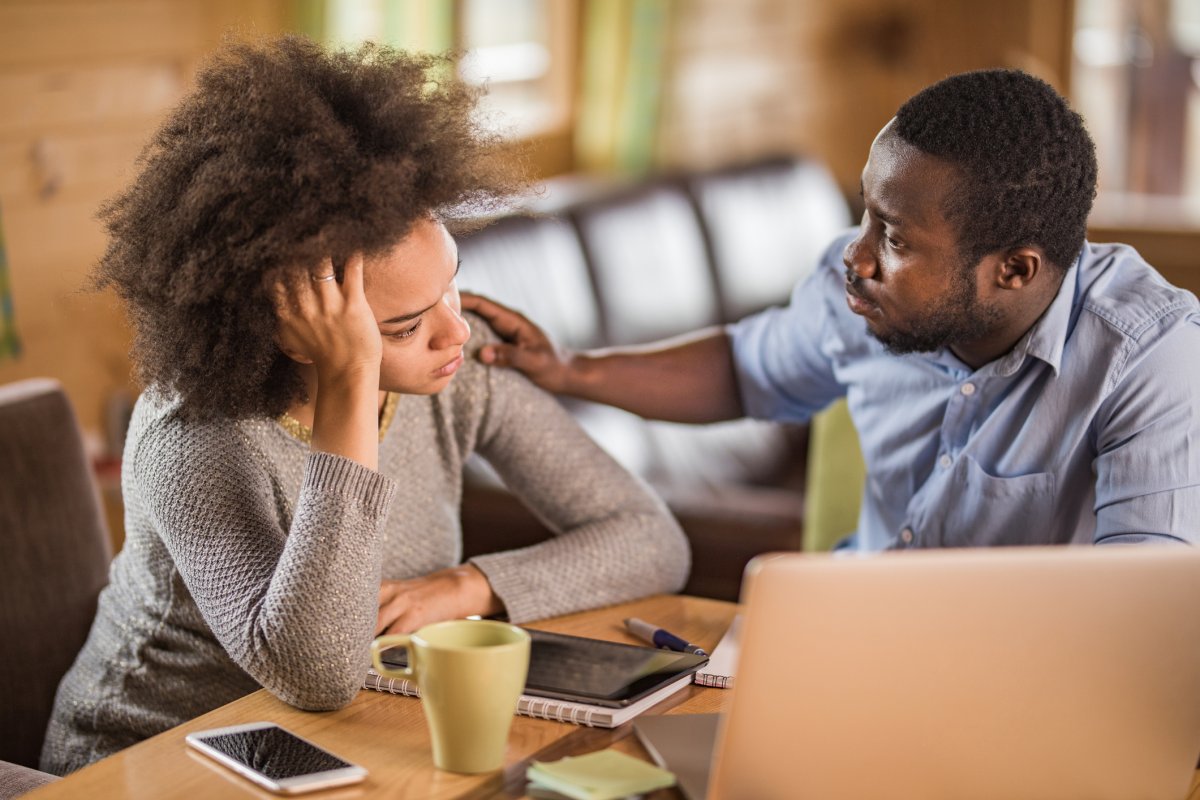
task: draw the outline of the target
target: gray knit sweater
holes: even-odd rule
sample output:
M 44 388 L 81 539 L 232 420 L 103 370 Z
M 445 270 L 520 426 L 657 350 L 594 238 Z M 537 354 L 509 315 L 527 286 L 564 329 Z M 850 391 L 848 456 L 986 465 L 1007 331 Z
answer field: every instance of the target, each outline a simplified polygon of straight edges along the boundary
M 461 562 L 460 500 L 463 461 L 473 451 L 486 458 L 512 490 L 560 535 L 536 546 L 473 558 L 516 623 L 682 588 L 690 565 L 686 539 L 659 499 L 600 450 L 552 399 L 513 372 L 485 367 L 470 356 L 448 388 L 436 396 L 403 396 L 380 447 L 379 472 L 338 456 L 313 452 L 271 419 L 187 423 L 174 416 L 172 403 L 149 391 L 136 405 L 126 444 L 122 482 L 126 511 L 126 544 L 115 560 L 88 641 L 60 686 L 42 757 L 42 769 L 62 775 L 262 687 L 290 704 L 315 711 L 347 705 L 359 689 L 369 662 L 380 580 L 416 577 Z M 476 319 L 469 353 L 493 335 Z

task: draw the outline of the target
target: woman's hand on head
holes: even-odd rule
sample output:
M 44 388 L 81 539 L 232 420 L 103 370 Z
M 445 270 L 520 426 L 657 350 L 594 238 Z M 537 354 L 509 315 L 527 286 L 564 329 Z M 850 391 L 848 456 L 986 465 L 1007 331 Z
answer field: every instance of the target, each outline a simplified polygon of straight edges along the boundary
M 275 307 L 278 320 L 278 342 L 284 353 L 297 362 L 315 365 L 319 380 L 364 373 L 378 375 L 382 350 L 381 336 L 373 313 L 367 302 L 363 286 L 363 255 L 357 252 L 347 261 L 342 280 L 337 281 L 331 258 L 326 257 L 312 272 L 293 273 L 275 284 Z
M 416 578 L 404 580 L 384 580 L 380 588 L 376 635 L 387 633 L 410 633 L 423 626 L 430 623 L 476 615 L 490 616 L 503 610 L 503 606 L 493 592 L 483 573 L 471 564 L 464 564 Z
M 309 402 L 313 402 L 311 449 L 349 458 L 373 470 L 378 467 L 378 440 L 379 388 L 382 341 L 378 326 L 363 289 L 363 255 L 355 254 L 347 263 L 342 280 L 337 282 L 331 259 L 327 258 L 312 272 L 289 275 L 274 286 L 275 307 L 278 320 L 277 339 L 283 352 L 298 363 L 314 365 L 315 386 L 309 385 Z

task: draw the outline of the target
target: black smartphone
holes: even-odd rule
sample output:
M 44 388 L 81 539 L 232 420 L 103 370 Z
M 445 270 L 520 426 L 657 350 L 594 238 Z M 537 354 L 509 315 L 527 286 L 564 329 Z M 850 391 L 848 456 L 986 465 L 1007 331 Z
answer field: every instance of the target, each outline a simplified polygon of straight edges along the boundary
M 295 794 L 363 781 L 367 773 L 365 769 L 342 759 L 273 723 L 256 722 L 188 734 L 185 739 L 188 745 L 268 790 L 282 794 Z

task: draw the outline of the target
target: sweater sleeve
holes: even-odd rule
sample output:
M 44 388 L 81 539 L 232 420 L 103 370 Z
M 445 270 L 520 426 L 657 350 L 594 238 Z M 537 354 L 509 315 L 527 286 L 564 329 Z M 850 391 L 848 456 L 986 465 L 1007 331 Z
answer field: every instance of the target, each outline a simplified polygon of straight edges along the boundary
M 663 503 L 644 483 L 620 466 L 588 437 L 556 400 L 513 371 L 488 368 L 488 404 L 476 446 L 508 487 L 558 535 L 531 547 L 474 557 L 471 562 L 483 572 L 515 623 L 621 602 L 651 594 L 680 591 L 690 570 L 690 553 L 686 537 Z
M 353 461 L 326 453 L 309 454 L 300 491 L 289 525 L 281 514 L 264 455 L 254 450 L 233 422 L 195 424 L 160 419 L 141 435 L 132 473 L 145 499 L 145 507 L 205 622 L 232 660 L 260 684 L 284 701 L 307 710 L 331 709 L 348 704 L 360 687 L 376 616 L 380 566 L 380 529 L 396 489 L 389 479 Z

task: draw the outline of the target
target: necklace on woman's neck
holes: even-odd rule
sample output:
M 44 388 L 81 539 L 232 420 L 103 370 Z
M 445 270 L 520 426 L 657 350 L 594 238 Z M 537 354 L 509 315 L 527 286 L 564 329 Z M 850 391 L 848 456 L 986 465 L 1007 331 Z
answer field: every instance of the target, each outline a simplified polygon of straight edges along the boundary
M 286 432 L 294 438 L 306 444 L 310 444 L 312 439 L 312 428 L 299 421 L 285 411 L 276 420 Z M 379 441 L 382 442 L 394 416 L 400 395 L 394 392 L 388 392 L 381 409 L 379 419 Z

